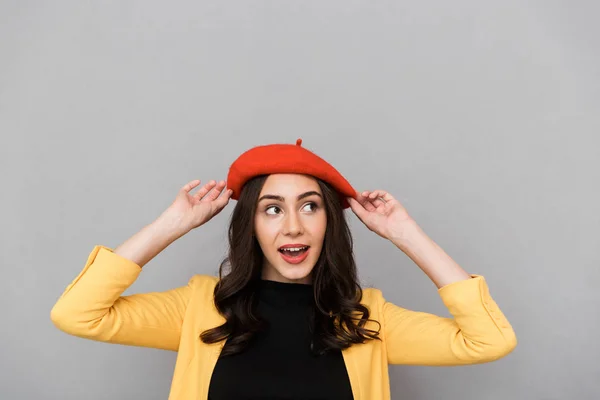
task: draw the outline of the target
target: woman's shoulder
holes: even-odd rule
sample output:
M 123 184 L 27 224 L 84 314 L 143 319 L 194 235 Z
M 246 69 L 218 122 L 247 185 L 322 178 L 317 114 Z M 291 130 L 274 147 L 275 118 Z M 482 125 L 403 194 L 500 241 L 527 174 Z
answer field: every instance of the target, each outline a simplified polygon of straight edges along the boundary
M 211 275 L 205 274 L 195 274 L 190 278 L 190 282 L 191 282 L 197 285 L 206 284 L 211 284 L 215 285 L 219 281 L 219 277 Z
M 194 274 L 189 280 L 188 286 L 192 288 L 195 291 L 209 291 L 212 293 L 219 279 L 217 276 L 215 276 L 204 274 Z
M 362 288 L 362 296 L 361 303 L 368 305 L 377 305 L 384 301 L 383 295 L 381 290 L 376 288 L 371 287 Z

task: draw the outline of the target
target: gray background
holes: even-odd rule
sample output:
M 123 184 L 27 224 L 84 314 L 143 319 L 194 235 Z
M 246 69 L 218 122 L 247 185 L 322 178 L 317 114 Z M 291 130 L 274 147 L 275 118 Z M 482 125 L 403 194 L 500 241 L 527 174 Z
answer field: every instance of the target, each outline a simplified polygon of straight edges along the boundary
M 304 139 L 304 145 L 334 164 L 360 190 L 386 188 L 405 205 L 425 231 L 468 271 L 486 276 L 494 297 L 515 328 L 519 343 L 514 353 L 492 364 L 451 368 L 391 366 L 392 397 L 407 400 L 454 399 L 597 399 L 600 395 L 598 357 L 599 302 L 600 149 L 598 108 L 600 101 L 598 2 L 436 1 L 231 1 L 171 2 L 121 1 L 1 1 L 0 8 L 0 148 L 2 225 L 0 299 L 2 306 L 0 399 L 166 399 L 176 353 L 93 342 L 65 335 L 51 324 L 49 312 L 60 293 L 80 271 L 95 243 L 114 248 L 155 218 L 172 202 L 177 190 L 191 179 L 225 179 L 229 164 L 243 151 L 255 145 Z M 404 307 L 448 315 L 431 282 L 398 248 L 371 233 L 350 213 L 362 283 L 381 288 L 388 299 Z M 226 249 L 226 227 L 232 204 L 217 218 L 174 243 L 150 263 L 128 293 L 161 290 L 183 285 L 195 273 L 214 273 Z

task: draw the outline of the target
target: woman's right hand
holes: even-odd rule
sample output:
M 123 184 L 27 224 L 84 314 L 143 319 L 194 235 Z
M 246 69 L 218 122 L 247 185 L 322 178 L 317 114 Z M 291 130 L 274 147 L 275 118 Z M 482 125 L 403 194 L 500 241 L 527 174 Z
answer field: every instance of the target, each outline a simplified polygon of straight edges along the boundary
M 184 234 L 206 223 L 221 211 L 228 203 L 232 193 L 230 189 L 223 191 L 226 185 L 225 181 L 216 182 L 212 180 L 199 189 L 196 193 L 190 194 L 191 190 L 200 184 L 200 180 L 195 180 L 188 183 L 180 189 L 174 201 L 163 214 L 172 224 L 176 224 L 179 230 Z

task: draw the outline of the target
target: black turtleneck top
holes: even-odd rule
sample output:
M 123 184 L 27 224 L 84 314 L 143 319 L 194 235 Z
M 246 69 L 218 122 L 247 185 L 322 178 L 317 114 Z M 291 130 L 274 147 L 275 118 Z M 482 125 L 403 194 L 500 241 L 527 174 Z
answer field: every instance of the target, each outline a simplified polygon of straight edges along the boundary
M 258 314 L 268 322 L 268 329 L 264 332 L 259 333 L 244 352 L 219 358 L 212 375 L 209 390 L 208 400 L 243 400 L 258 399 L 265 400 L 284 399 L 288 400 L 331 399 L 349 400 L 353 399 L 350 383 L 341 351 L 332 351 L 320 356 L 313 355 L 310 349 L 311 337 L 309 325 L 309 319 L 313 302 L 313 285 L 261 280 L 258 286 Z

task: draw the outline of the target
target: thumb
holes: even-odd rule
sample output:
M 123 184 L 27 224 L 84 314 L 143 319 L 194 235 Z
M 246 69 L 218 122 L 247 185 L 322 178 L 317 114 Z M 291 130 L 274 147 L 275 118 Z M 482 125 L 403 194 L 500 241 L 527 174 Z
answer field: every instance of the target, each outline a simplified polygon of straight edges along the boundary
M 233 190 L 229 189 L 222 193 L 215 201 L 214 199 L 213 203 L 216 207 L 217 213 L 221 211 L 228 203 L 232 195 L 232 191 Z
M 354 198 L 348 197 L 347 196 L 347 200 L 353 212 L 364 222 L 365 218 L 366 219 L 369 212 L 356 200 Z

